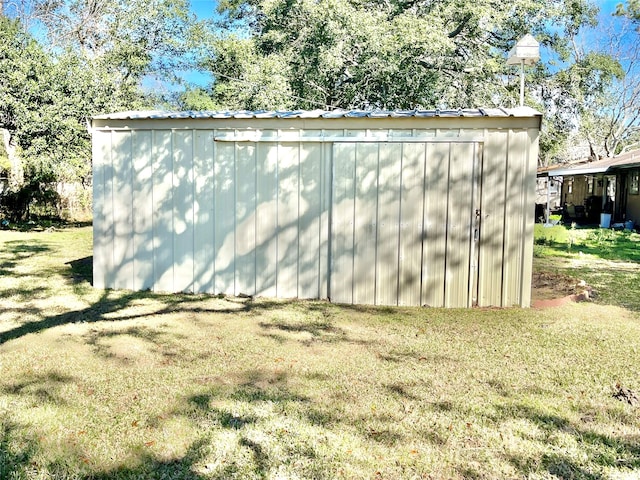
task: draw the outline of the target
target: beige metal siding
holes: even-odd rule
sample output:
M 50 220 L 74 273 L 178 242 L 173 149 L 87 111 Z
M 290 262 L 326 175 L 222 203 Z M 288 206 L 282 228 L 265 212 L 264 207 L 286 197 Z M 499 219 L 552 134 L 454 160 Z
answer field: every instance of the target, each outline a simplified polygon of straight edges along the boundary
M 444 306 L 445 282 L 446 234 L 449 175 L 450 149 L 449 145 L 445 143 L 427 144 L 427 154 L 425 180 L 423 251 L 422 272 L 421 304 L 429 306 Z
M 113 256 L 114 271 L 113 288 L 120 289 L 133 289 L 133 243 L 131 242 L 133 222 L 132 187 L 132 141 L 130 132 L 114 132 L 112 138 L 112 145 L 113 153 L 112 157 L 113 181 L 111 185 L 113 206 L 112 214 L 114 227 Z
M 383 305 L 397 305 L 398 299 L 398 270 L 399 243 L 400 201 L 402 153 L 400 144 L 379 144 L 379 175 L 377 231 L 376 268 L 376 304 Z
M 533 248 L 535 213 L 535 194 L 536 172 L 538 163 L 539 147 L 538 141 L 540 132 L 536 129 L 528 129 L 526 133 L 523 146 L 524 151 L 525 163 L 523 170 L 523 180 L 522 184 L 523 196 L 522 210 L 517 213 L 523 216 L 522 221 L 522 236 L 521 240 L 522 244 L 523 252 L 521 260 L 522 264 L 521 271 L 521 294 L 519 306 L 530 306 L 531 302 L 531 295 L 533 268 Z
M 214 184 L 214 144 L 212 131 L 195 131 L 193 172 L 194 176 L 194 292 L 214 293 L 214 230 L 214 205 L 215 201 Z
M 298 220 L 300 211 L 299 192 L 300 185 L 299 178 L 300 167 L 299 162 L 299 145 L 291 144 L 282 144 L 279 146 L 278 177 L 277 213 L 278 222 L 277 235 L 277 287 L 276 292 L 277 296 L 287 298 L 297 297 L 299 248 L 299 229 Z
M 479 306 L 495 306 L 530 305 L 531 266 L 533 235 L 533 198 L 535 186 L 535 169 L 537 162 L 537 134 L 526 130 L 488 131 L 483 164 L 481 222 L 482 234 L 480 248 Z
M 144 290 L 153 288 L 153 237 L 152 220 L 153 216 L 152 191 L 152 165 L 151 161 L 152 149 L 152 132 L 148 131 L 132 132 L 132 158 L 133 174 L 132 178 L 133 226 L 133 254 L 134 264 L 132 289 L 137 290 Z
M 102 289 L 111 285 L 108 276 L 113 270 L 113 266 L 110 260 L 113 237 L 112 233 L 113 225 L 113 218 L 109 215 L 110 209 L 110 202 L 107 192 L 110 188 L 111 180 L 110 173 L 106 171 L 110 169 L 111 147 L 111 131 L 94 132 L 92 142 L 93 190 L 93 259 L 94 263 L 93 272 L 93 283 L 94 287 Z
M 501 131 L 488 131 L 486 135 L 482 175 L 481 220 L 482 237 L 480 242 L 479 267 L 478 304 L 482 306 L 503 306 L 503 263 L 506 189 L 506 177 L 508 144 L 505 140 L 505 133 Z
M 299 194 L 299 210 L 298 225 L 299 231 L 298 274 L 298 289 L 297 296 L 303 298 L 320 298 L 320 268 L 322 201 L 322 146 L 317 144 L 304 144 L 299 145 L 300 151 Z
M 332 301 L 340 303 L 353 303 L 353 275 L 354 249 L 354 222 L 355 196 L 356 144 L 336 144 L 334 148 L 333 203 L 331 209 L 332 214 L 331 237 L 331 277 L 329 294 Z
M 386 143 L 358 143 L 354 144 L 336 144 L 334 149 L 335 178 L 332 238 L 332 300 L 338 302 L 389 305 L 422 305 L 457 307 L 471 306 L 475 296 L 471 274 L 477 268 L 472 260 L 475 207 L 476 174 L 480 164 L 479 151 L 475 143 Z M 433 173 L 426 165 L 434 165 L 436 173 L 431 184 L 425 182 L 425 172 Z M 425 204 L 430 208 L 425 215 Z
M 474 206 L 473 201 L 475 160 L 473 145 L 452 143 L 450 153 L 447 219 L 446 244 L 445 299 L 444 307 L 464 307 L 471 306 L 471 300 L 469 296 L 469 290 L 471 259 L 472 223 Z
M 399 282 L 398 299 L 398 305 L 421 305 L 421 275 L 423 247 L 423 233 L 425 164 L 427 145 L 419 143 L 413 144 L 403 144 L 401 190 L 400 201 L 401 205 L 400 214 Z
M 235 287 L 234 294 L 255 295 L 256 291 L 256 172 L 256 146 L 251 144 L 236 146 L 235 179 L 236 190 L 235 209 L 235 225 L 236 229 L 235 242 L 235 272 L 234 279 Z
M 152 162 L 153 176 L 152 180 L 153 232 L 154 291 L 174 291 L 173 274 L 174 261 L 173 256 L 173 199 L 172 136 L 170 131 L 163 131 L 153 131 L 153 155 Z
M 215 227 L 214 234 L 215 255 L 214 288 L 215 293 L 235 295 L 235 262 L 236 258 L 235 243 L 235 232 L 236 216 L 235 212 L 236 190 L 235 168 L 236 152 L 236 147 L 234 143 L 228 143 L 216 142 L 215 147 L 214 174 L 214 189 L 215 193 L 214 204 L 214 223 Z
M 172 165 L 173 169 L 173 266 L 173 291 L 193 292 L 194 276 L 194 205 L 193 154 L 193 131 L 173 131 Z
M 247 129 L 183 128 L 155 128 L 154 121 L 132 127 L 98 129 L 93 132 L 94 178 L 94 285 L 99 288 L 146 289 L 171 292 L 177 291 L 310 298 L 331 298 L 333 302 L 390 305 L 425 305 L 440 307 L 529 305 L 530 299 L 533 205 L 538 130 L 534 124 L 526 128 L 474 128 L 458 128 L 450 118 L 443 121 L 440 128 L 406 128 L 410 123 L 401 118 L 397 128 L 369 128 L 358 119 L 363 128 L 323 128 L 332 122 L 309 122 L 319 128 Z
M 256 227 L 256 291 L 257 295 L 272 297 L 276 296 L 277 248 L 277 237 L 273 234 L 278 230 L 277 201 L 278 144 L 274 143 L 260 143 L 256 145 L 257 165 L 257 173 L 258 179 L 257 188 Z
M 377 242 L 376 241 L 376 219 L 378 207 L 377 193 L 378 189 L 378 145 L 374 143 L 355 144 L 355 195 L 353 224 L 354 228 L 353 289 L 353 303 L 362 304 L 373 304 L 375 300 L 375 263 Z

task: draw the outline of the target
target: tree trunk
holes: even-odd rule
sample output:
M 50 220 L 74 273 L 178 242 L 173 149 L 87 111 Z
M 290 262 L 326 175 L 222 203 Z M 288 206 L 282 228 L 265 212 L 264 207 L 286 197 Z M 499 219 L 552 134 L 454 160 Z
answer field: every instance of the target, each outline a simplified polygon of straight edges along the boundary
M 21 159 L 20 158 L 17 153 L 17 149 L 11 140 L 11 136 L 8 130 L 0 128 L 0 134 L 2 138 L 4 149 L 6 151 L 10 166 L 9 177 L 9 191 L 15 192 L 21 188 L 24 184 L 24 171 Z

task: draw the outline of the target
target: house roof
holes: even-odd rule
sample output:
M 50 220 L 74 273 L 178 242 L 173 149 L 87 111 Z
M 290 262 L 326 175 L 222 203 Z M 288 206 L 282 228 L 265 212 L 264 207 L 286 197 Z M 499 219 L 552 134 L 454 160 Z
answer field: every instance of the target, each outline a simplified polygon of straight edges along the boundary
M 544 173 L 539 169 L 539 173 L 554 176 L 587 175 L 592 174 L 605 173 L 619 169 L 632 168 L 640 166 L 640 150 L 636 150 L 614 157 L 601 159 L 597 161 L 568 166 L 561 166 L 557 168 L 548 168 Z
M 99 120 L 177 119 L 226 119 L 299 118 L 303 119 L 314 118 L 405 118 L 409 117 L 420 118 L 445 117 L 523 117 L 542 116 L 538 111 L 528 107 L 519 107 L 514 109 L 494 108 L 431 110 L 344 110 L 340 109 L 332 110 L 314 110 L 308 111 L 304 110 L 288 111 L 249 111 L 245 110 L 231 111 L 184 111 L 180 112 L 154 111 L 127 111 L 94 116 L 93 118 Z

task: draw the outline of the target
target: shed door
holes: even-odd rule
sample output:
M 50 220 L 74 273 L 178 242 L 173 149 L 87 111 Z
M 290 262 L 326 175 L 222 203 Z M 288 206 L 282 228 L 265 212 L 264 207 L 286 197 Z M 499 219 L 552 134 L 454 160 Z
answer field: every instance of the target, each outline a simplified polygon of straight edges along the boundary
M 478 281 L 477 258 L 479 235 L 479 176 L 481 161 L 481 144 L 473 142 L 432 142 L 376 143 L 335 143 L 333 149 L 333 179 L 331 233 L 331 273 L 329 281 L 329 295 L 333 302 L 390 305 L 421 305 L 455 307 L 468 307 L 476 303 Z

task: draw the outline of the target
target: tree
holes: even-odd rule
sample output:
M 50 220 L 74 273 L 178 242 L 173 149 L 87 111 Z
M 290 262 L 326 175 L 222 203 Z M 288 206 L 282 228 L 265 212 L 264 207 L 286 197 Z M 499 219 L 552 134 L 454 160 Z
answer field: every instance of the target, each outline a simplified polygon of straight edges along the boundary
M 218 104 L 230 107 L 261 108 L 316 108 L 320 106 L 351 108 L 453 108 L 474 105 L 503 105 L 518 98 L 512 85 L 500 80 L 511 72 L 504 62 L 505 54 L 517 39 L 530 30 L 547 48 L 562 50 L 567 48 L 563 33 L 578 29 L 592 20 L 596 11 L 587 1 L 565 0 L 517 0 L 512 2 L 453 0 L 440 1 L 366 0 L 231 0 L 220 4 L 220 11 L 225 17 L 221 32 L 212 43 L 213 56 L 201 62 L 217 76 L 210 92 Z
M 40 43 L 24 29 L 19 19 L 11 20 L 0 14 L 0 127 L 10 132 L 14 144 L 18 146 L 24 174 L 23 182 L 15 182 L 12 194 L 2 200 L 6 208 L 10 207 L 15 218 L 24 217 L 30 203 L 40 195 L 51 197 L 56 182 L 90 182 L 91 168 L 90 138 L 86 126 L 86 120 L 96 114 L 110 111 L 149 108 L 161 100 L 154 92 L 142 92 L 141 83 L 150 76 L 173 80 L 176 71 L 190 61 L 188 54 L 195 38 L 193 29 L 198 25 L 188 11 L 188 0 L 39 0 L 15 1 L 3 13 L 18 16 L 28 23 L 38 22 L 37 36 L 45 41 Z
M 604 21 L 585 35 L 575 32 L 568 38 L 570 47 L 564 60 L 552 66 L 556 70 L 543 81 L 540 95 L 549 122 L 557 128 L 557 138 L 543 137 L 544 141 L 554 140 L 552 148 L 546 150 L 547 156 L 566 157 L 567 153 L 562 147 L 562 141 L 570 136 L 588 145 L 590 157 L 595 160 L 601 157 L 611 157 L 637 142 L 640 129 L 640 48 L 637 28 L 633 26 L 633 2 L 629 2 L 629 8 L 619 4 L 616 16 L 609 21 Z
M 18 147 L 21 177 L 12 179 L 12 192 L 3 202 L 5 207 L 10 207 L 12 216 L 18 218 L 23 217 L 30 202 L 39 196 L 51 196 L 52 184 L 59 181 L 88 181 L 90 174 L 90 142 L 86 128 L 85 120 L 97 106 L 104 108 L 116 98 L 115 91 L 71 52 L 61 53 L 57 59 L 52 59 L 29 34 L 23 30 L 19 21 L 0 17 L 0 70 L 2 78 L 0 82 L 0 126 L 11 134 L 11 142 Z
M 640 21 L 640 0 L 627 0 L 626 3 L 618 3 L 615 14 L 619 16 L 623 16 L 636 21 Z

